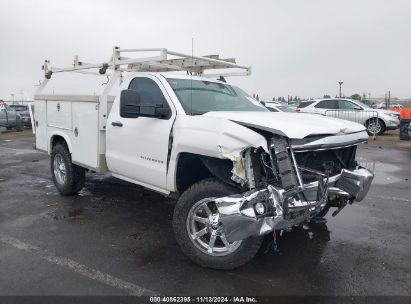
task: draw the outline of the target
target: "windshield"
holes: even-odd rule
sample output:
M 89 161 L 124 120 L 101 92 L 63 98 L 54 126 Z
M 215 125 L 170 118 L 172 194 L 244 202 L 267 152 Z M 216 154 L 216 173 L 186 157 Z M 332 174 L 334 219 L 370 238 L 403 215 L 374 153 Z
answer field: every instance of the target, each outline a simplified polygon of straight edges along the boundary
M 24 105 L 11 105 L 10 107 L 16 110 L 17 111 L 28 111 L 28 107 Z
M 296 112 L 295 109 L 295 108 L 289 106 L 283 105 L 277 107 L 279 108 L 279 109 L 284 112 Z
M 168 81 L 181 103 L 186 113 L 189 114 L 197 115 L 212 111 L 256 111 L 267 112 L 269 111 L 256 100 L 251 97 L 239 88 L 225 84 L 202 80 L 180 79 L 169 78 Z

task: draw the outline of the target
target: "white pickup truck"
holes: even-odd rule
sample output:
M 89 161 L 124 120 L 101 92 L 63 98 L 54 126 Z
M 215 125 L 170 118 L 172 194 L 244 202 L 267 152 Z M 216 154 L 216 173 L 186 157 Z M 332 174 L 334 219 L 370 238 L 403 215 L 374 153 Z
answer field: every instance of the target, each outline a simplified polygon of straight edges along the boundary
M 357 145 L 369 139 L 363 125 L 326 117 L 294 113 L 272 113 L 238 87 L 227 84 L 223 76 L 250 74 L 250 68 L 235 64 L 233 59 L 221 59 L 217 56 L 198 57 L 172 52 L 166 49 L 121 49 L 115 46 L 111 59 L 105 63 L 91 64 L 80 62 L 77 56 L 72 67 L 52 68 L 47 60 L 44 65 L 45 79 L 35 95 L 34 121 L 37 149 L 45 151 L 51 155 L 50 168 L 55 185 L 62 195 L 71 195 L 80 191 L 84 185 L 86 172 L 111 172 L 114 177 L 137 184 L 177 199 L 173 220 L 175 235 L 182 251 L 191 259 L 202 266 L 220 269 L 231 269 L 247 263 L 259 250 L 263 236 L 276 230 L 287 230 L 310 221 L 313 217 L 323 217 L 331 207 L 337 208 L 333 215 L 347 205 L 363 199 L 368 192 L 373 176 L 372 172 L 358 166 L 355 160 Z M 92 71 L 97 68 L 101 75 L 111 70 L 111 77 L 100 96 L 79 95 L 43 95 L 42 91 L 54 73 Z M 157 51 L 159 56 L 139 58 L 122 57 L 124 53 L 136 53 Z M 119 84 L 119 94 L 111 97 L 108 93 Z M 221 71 L 213 75 L 205 74 L 208 70 Z M 185 71 L 185 75 L 171 71 Z

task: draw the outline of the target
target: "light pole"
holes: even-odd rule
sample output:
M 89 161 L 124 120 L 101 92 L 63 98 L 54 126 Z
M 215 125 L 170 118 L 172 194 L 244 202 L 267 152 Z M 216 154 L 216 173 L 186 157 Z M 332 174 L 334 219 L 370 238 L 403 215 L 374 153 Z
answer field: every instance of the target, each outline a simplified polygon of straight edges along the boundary
M 338 81 L 339 85 L 339 98 L 343 97 L 342 96 L 341 88 L 343 83 L 341 80 L 339 83 Z
M 15 94 L 13 92 L 11 95 L 12 97 L 13 103 L 13 105 L 15 100 L 14 99 Z

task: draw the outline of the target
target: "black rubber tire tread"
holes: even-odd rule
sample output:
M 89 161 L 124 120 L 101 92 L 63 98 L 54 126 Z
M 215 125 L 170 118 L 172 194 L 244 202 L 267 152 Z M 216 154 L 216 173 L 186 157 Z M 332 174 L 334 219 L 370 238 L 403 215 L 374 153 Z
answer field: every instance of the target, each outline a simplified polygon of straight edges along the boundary
M 61 143 L 57 143 L 52 150 L 50 161 L 50 167 L 53 180 L 56 187 L 61 194 L 66 196 L 76 194 L 84 187 L 85 181 L 85 169 L 72 163 L 71 155 L 66 145 Z M 58 184 L 54 175 L 54 158 L 56 154 L 62 155 L 63 160 L 65 164 L 67 172 L 66 181 L 64 185 Z
M 259 250 L 263 241 L 263 237 L 254 237 L 245 239 L 236 251 L 229 255 L 223 256 L 210 256 L 197 249 L 190 239 L 186 227 L 186 222 L 189 211 L 194 204 L 200 200 L 209 197 L 220 197 L 237 193 L 239 190 L 227 184 L 216 178 L 209 178 L 200 181 L 194 184 L 183 193 L 176 204 L 174 211 L 173 222 L 173 227 L 177 241 L 184 254 L 190 258 L 194 262 L 203 267 L 218 269 L 233 269 L 242 266 L 251 260 Z

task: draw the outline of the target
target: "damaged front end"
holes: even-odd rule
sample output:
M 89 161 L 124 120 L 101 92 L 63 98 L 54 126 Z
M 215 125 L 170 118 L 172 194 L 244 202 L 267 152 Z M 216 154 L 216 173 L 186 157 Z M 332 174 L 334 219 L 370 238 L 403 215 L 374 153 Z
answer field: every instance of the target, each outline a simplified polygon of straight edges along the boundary
M 373 173 L 364 168 L 358 167 L 355 161 L 356 146 L 340 148 L 304 151 L 294 151 L 288 140 L 283 137 L 274 137 L 269 140 L 269 154 L 262 149 L 249 148 L 244 151 L 241 163 L 242 172 L 237 163 L 234 167 L 232 180 L 247 186 L 249 190 L 242 194 L 218 198 L 215 201 L 225 232 L 226 237 L 229 242 L 240 240 L 253 236 L 258 236 L 266 234 L 274 230 L 286 230 L 302 224 L 319 215 L 324 208 L 336 207 L 335 215 L 348 204 L 357 201 L 361 201 L 367 194 L 373 179 Z

